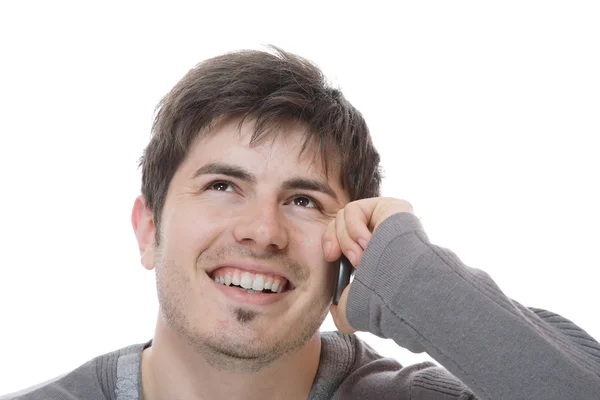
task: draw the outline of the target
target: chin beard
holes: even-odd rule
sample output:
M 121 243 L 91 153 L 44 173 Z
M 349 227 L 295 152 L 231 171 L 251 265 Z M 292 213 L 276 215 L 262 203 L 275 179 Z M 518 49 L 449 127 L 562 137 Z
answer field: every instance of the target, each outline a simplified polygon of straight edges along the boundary
M 296 352 L 308 343 L 318 331 L 327 314 L 330 298 L 316 296 L 307 306 L 301 321 L 296 321 L 293 326 L 282 327 L 287 331 L 276 338 L 248 336 L 247 332 L 252 330 L 252 323 L 260 323 L 260 312 L 239 307 L 228 310 L 236 320 L 229 328 L 214 328 L 210 331 L 202 331 L 204 321 L 198 317 L 197 309 L 188 308 L 191 303 L 187 297 L 186 287 L 190 284 L 186 277 L 177 273 L 177 268 L 158 258 L 156 269 L 156 278 L 161 324 L 172 331 L 209 364 L 219 370 L 235 372 L 256 372 L 270 365 L 274 362 Z M 245 335 L 248 339 L 244 340 Z
M 276 342 L 261 338 L 259 347 L 253 346 L 255 341 L 250 339 L 246 345 L 230 338 L 241 338 L 243 333 L 232 330 L 225 332 L 216 331 L 212 333 L 204 334 L 199 333 L 188 318 L 182 313 L 179 307 L 163 297 L 160 306 L 163 322 L 189 345 L 195 353 L 201 356 L 208 364 L 219 370 L 233 372 L 256 372 L 270 365 L 277 360 L 291 355 L 308 343 L 318 331 L 327 314 L 327 305 L 315 299 L 308 307 L 309 313 L 303 320 L 303 324 L 282 340 Z M 236 308 L 231 311 L 242 329 L 252 329 L 249 325 L 261 316 L 259 312 L 242 308 Z
M 254 320 L 255 318 L 259 316 L 259 313 L 255 311 L 241 308 L 236 308 L 233 312 L 235 316 L 238 323 L 243 324 L 248 324 Z
M 189 329 L 178 330 L 179 335 L 183 337 L 196 353 L 202 356 L 210 365 L 219 370 L 233 372 L 257 372 L 278 360 L 292 355 L 309 342 L 318 331 L 327 314 L 327 308 L 315 301 L 315 304 L 311 304 L 311 310 L 325 310 L 319 314 L 315 313 L 304 320 L 306 322 L 296 330 L 294 335 L 289 335 L 283 340 L 277 342 L 262 338 L 260 347 L 252 346 L 252 341 L 245 345 L 230 339 L 231 336 L 240 337 L 236 332 L 229 332 L 225 334 L 218 333 L 207 335 L 202 335 Z M 243 325 L 248 325 L 261 315 L 257 311 L 238 308 L 233 311 L 237 322 Z M 246 329 L 252 329 L 247 326 Z M 191 328 L 188 324 L 187 328 Z

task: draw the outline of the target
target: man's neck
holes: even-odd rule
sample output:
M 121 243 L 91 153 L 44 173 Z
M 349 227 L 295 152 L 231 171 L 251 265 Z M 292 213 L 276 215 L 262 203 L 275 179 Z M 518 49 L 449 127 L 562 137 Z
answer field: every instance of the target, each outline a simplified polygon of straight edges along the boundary
M 257 399 L 264 400 L 284 398 L 290 400 L 308 398 L 319 364 L 321 345 L 319 331 L 302 348 L 277 360 L 256 372 L 235 372 L 219 369 L 210 364 L 174 333 L 164 326 L 161 330 L 158 326 L 152 346 L 142 352 L 142 387 L 144 400 L 185 399 L 203 400 L 208 399 L 237 399 L 250 400 Z

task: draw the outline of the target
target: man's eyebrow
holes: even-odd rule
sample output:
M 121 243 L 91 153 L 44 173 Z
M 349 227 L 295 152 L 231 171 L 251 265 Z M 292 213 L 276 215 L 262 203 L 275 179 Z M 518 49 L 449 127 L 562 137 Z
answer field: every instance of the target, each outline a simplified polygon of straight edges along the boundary
M 299 190 L 318 191 L 326 194 L 338 201 L 337 195 L 331 187 L 326 183 L 316 180 L 309 179 L 303 178 L 294 178 L 284 182 L 282 186 L 283 190 Z
M 238 166 L 228 164 L 220 163 L 209 163 L 199 168 L 193 175 L 192 179 L 194 179 L 201 175 L 208 174 L 217 174 L 229 176 L 250 183 L 255 184 L 257 180 L 255 176 L 243 168 Z
M 192 179 L 194 179 L 201 175 L 208 174 L 215 174 L 228 176 L 253 184 L 257 184 L 257 177 L 240 166 L 216 162 L 207 164 L 199 168 L 194 174 Z M 330 185 L 320 181 L 307 178 L 292 178 L 284 182 L 282 186 L 282 190 L 299 190 L 318 191 L 330 196 L 337 201 L 338 201 L 337 195 Z

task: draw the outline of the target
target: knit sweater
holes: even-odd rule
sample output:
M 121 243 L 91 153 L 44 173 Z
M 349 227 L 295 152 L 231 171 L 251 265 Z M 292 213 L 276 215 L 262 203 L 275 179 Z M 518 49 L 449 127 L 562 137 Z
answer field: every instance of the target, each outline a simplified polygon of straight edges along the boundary
M 352 326 L 395 341 L 399 345 L 415 352 L 426 352 L 443 366 L 427 362 L 405 367 L 395 360 L 383 357 L 355 336 L 329 332 L 321 334 L 321 358 L 309 399 L 440 399 L 600 399 L 600 344 L 569 320 L 545 310 L 527 308 L 505 296 L 485 272 L 465 266 L 452 251 L 431 244 L 418 219 L 411 214 L 401 212 L 386 219 L 375 231 L 357 270 L 349 293 L 347 315 Z M 47 400 L 89 399 L 141 400 L 141 353 L 151 342 L 121 349 L 96 358 L 67 374 L 50 381 L 0 399 Z

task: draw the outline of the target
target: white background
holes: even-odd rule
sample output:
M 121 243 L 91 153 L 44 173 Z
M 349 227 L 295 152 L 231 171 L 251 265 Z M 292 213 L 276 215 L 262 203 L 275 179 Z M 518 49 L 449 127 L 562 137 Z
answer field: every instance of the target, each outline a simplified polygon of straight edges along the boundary
M 598 281 L 600 265 L 599 119 L 600 103 L 600 11 L 596 1 L 410 2 L 362 2 L 360 6 L 345 2 L 242 2 L 145 3 L 109 2 L 20 1 L 0 4 L 0 212 L 0 393 L 15 390 L 59 375 L 102 353 L 152 338 L 157 308 L 153 273 L 142 269 L 128 216 L 141 179 L 136 163 L 147 141 L 155 103 L 198 61 L 231 50 L 274 44 L 314 60 L 367 118 L 385 170 L 384 195 L 409 199 L 434 243 L 452 249 L 467 265 L 487 271 L 508 295 L 527 305 L 550 309 L 573 320 L 596 338 L 600 337 Z M 404 351 L 391 342 L 362 335 L 380 351 L 407 364 L 428 358 Z M 323 329 L 334 329 L 329 319 Z

